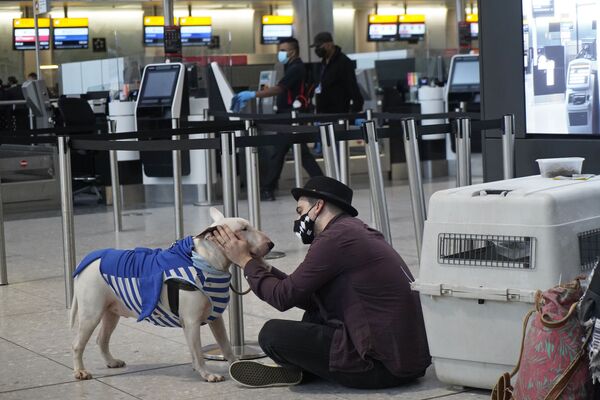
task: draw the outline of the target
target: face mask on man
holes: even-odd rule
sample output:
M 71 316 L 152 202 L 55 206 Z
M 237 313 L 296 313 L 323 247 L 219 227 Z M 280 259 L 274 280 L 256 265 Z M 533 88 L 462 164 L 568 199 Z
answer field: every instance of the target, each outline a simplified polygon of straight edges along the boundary
M 286 64 L 289 60 L 287 53 L 287 51 L 282 50 L 278 52 L 278 61 L 283 64 Z
M 314 221 L 308 216 L 309 212 L 316 206 L 316 202 L 306 213 L 301 215 L 298 219 L 294 221 L 294 227 L 293 229 L 297 236 L 302 240 L 303 244 L 311 244 L 315 238 L 314 227 L 316 220 L 317 216 Z
M 327 51 L 321 46 L 315 48 L 315 54 L 320 58 L 325 58 Z

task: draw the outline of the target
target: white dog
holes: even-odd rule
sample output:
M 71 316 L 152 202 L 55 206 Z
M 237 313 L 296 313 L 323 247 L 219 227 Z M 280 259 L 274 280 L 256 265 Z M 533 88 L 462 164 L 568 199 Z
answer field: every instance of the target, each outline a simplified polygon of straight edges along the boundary
M 139 248 L 132 250 L 122 250 L 106 249 L 93 252 L 85 257 L 75 272 L 74 291 L 71 313 L 71 328 L 78 317 L 78 331 L 73 343 L 74 374 L 76 379 L 91 379 L 91 374 L 85 370 L 83 363 L 83 351 L 95 328 L 102 322 L 97 341 L 108 368 L 117 368 L 125 366 L 124 362 L 113 357 L 109 350 L 109 340 L 121 316 L 145 320 L 161 326 L 182 327 L 192 356 L 192 366 L 205 381 L 216 382 L 224 380 L 222 376 L 207 372 L 201 348 L 200 325 L 208 324 L 225 358 L 231 363 L 235 358 L 224 325 L 222 314 L 229 300 L 230 262 L 222 252 L 211 242 L 204 239 L 219 225 L 227 225 L 247 241 L 253 256 L 264 257 L 274 245 L 265 234 L 252 227 L 247 220 L 239 218 L 226 218 L 216 208 L 210 208 L 210 214 L 214 222 L 210 227 L 195 237 L 188 237 L 176 242 L 167 250 Z

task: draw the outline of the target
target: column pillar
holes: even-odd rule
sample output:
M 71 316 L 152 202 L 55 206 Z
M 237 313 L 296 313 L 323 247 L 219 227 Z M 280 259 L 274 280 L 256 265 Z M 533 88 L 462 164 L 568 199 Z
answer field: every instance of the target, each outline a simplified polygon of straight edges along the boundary
M 292 0 L 292 4 L 294 12 L 294 24 L 295 36 L 300 45 L 300 55 L 304 62 L 319 62 L 320 60 L 309 47 L 315 35 L 320 32 L 325 31 L 329 31 L 335 36 L 333 24 L 333 0 Z

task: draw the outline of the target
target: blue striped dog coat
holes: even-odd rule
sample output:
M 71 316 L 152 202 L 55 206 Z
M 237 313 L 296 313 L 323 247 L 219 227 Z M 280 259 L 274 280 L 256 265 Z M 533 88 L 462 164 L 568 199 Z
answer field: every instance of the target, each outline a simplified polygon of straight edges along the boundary
M 193 251 L 193 238 L 189 236 L 176 242 L 167 250 L 160 249 L 138 248 L 131 250 L 104 249 L 95 251 L 87 255 L 81 262 L 74 273 L 74 277 L 95 260 L 100 259 L 100 272 L 103 278 L 123 304 L 137 316 L 138 321 L 146 320 L 159 326 L 172 327 L 181 327 L 179 316 L 170 311 L 169 305 L 161 302 L 160 297 L 163 283 L 171 279 L 182 280 L 194 286 L 209 298 L 211 305 L 211 312 L 205 323 L 218 318 L 225 310 L 229 301 L 229 284 L 232 276 L 228 273 L 214 269 L 200 256 Z

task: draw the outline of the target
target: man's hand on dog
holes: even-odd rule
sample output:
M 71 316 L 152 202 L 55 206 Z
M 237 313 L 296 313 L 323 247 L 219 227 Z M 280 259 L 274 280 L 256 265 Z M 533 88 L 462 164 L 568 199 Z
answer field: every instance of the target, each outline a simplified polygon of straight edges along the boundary
M 242 268 L 253 258 L 250 253 L 248 242 L 241 238 L 226 225 L 218 226 L 207 239 L 214 243 L 227 257 L 231 261 Z

